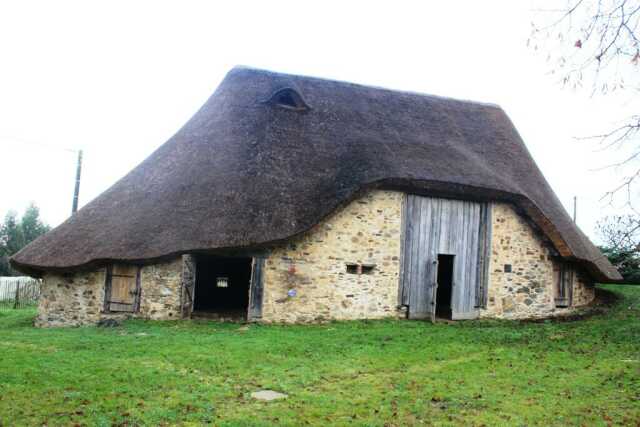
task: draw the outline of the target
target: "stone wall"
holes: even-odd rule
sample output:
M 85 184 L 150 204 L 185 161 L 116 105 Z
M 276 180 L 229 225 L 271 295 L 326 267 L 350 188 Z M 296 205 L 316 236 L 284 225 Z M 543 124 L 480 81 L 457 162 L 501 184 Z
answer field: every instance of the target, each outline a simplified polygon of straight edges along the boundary
M 334 319 L 355 319 L 392 317 L 397 315 L 397 300 L 399 276 L 402 193 L 389 191 L 373 191 L 335 213 L 305 234 L 285 245 L 273 248 L 265 263 L 263 311 L 262 321 L 271 322 L 307 322 Z M 347 274 L 347 263 L 373 265 L 371 274 Z
M 174 319 L 180 317 L 180 292 L 182 267 L 181 258 L 169 262 L 141 267 L 141 291 L 140 310 L 136 313 L 104 313 L 104 301 L 106 272 L 105 268 L 90 272 L 81 272 L 69 275 L 53 274 L 47 274 L 43 277 L 42 288 L 37 317 L 35 322 L 36 326 L 45 327 L 68 326 L 77 326 L 96 323 L 103 318 L 113 318 L 136 317 L 154 319 Z
M 586 275 L 579 271 L 574 271 L 573 304 L 574 307 L 577 307 L 589 304 L 594 300 L 595 296 L 595 286 L 593 281 Z
M 169 262 L 159 264 L 144 266 L 141 271 L 141 282 L 140 311 L 136 316 L 150 319 L 163 320 L 170 320 L 180 318 L 181 312 L 182 257 L 179 257 Z
M 36 326 L 45 327 L 70 326 L 76 326 L 95 323 L 100 320 L 104 299 L 105 269 L 92 272 L 83 272 L 72 275 L 46 274 L 43 279 L 37 317 L 35 322 Z
M 534 230 L 510 205 L 502 203 L 493 203 L 492 208 L 492 227 L 491 256 L 489 270 L 488 303 L 486 310 L 482 310 L 481 317 L 518 318 L 544 317 L 563 313 L 569 310 L 555 307 L 555 303 L 560 265 L 552 256 L 551 249 Z M 583 305 L 592 301 L 594 296 L 594 287 L 578 272 L 574 270 L 574 306 Z
M 397 307 L 400 262 L 402 209 L 403 193 L 375 190 L 336 212 L 305 234 L 272 248 L 265 262 L 262 322 L 307 322 L 403 316 Z M 492 232 L 487 309 L 481 311 L 481 317 L 515 318 L 542 317 L 565 313 L 572 309 L 555 308 L 555 295 L 560 264 L 552 255 L 552 251 L 523 218 L 509 204 L 495 203 L 492 208 Z M 71 275 L 45 274 L 42 286 L 42 292 L 36 324 L 40 326 L 73 326 L 96 323 L 103 317 L 138 317 L 152 319 L 180 319 L 182 259 L 178 257 L 171 261 L 142 267 L 141 272 L 140 310 L 136 314 L 103 314 L 105 269 Z M 574 271 L 573 306 L 589 304 L 594 299 L 594 287 L 585 274 Z M 347 264 L 373 266 L 371 274 L 352 274 L 347 272 Z

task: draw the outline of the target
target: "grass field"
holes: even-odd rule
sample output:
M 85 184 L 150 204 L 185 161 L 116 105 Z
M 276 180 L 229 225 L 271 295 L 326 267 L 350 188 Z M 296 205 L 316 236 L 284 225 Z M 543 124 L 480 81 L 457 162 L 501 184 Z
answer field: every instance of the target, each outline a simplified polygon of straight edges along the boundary
M 452 325 L 405 321 L 343 322 L 312 326 L 262 326 L 179 321 L 173 322 L 130 321 L 118 328 L 33 329 L 34 310 L 0 311 L 0 425 L 251 425 L 520 425 L 638 425 L 640 421 L 640 287 L 602 286 L 620 296 L 616 305 L 606 314 L 571 322 L 526 323 L 499 321 L 467 321 Z M 267 403 L 251 400 L 250 393 L 264 387 L 289 394 L 289 399 Z

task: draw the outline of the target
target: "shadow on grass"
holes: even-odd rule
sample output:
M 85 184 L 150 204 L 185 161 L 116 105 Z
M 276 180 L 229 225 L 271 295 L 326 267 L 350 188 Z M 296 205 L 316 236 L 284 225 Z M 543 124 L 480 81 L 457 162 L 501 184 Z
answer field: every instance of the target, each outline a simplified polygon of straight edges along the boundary
M 575 308 L 573 312 L 565 314 L 532 319 L 522 319 L 518 321 L 521 323 L 547 323 L 551 322 L 556 323 L 579 321 L 607 314 L 613 310 L 621 303 L 624 298 L 622 294 L 609 290 L 598 287 L 595 288 L 595 297 L 593 301 L 584 307 Z

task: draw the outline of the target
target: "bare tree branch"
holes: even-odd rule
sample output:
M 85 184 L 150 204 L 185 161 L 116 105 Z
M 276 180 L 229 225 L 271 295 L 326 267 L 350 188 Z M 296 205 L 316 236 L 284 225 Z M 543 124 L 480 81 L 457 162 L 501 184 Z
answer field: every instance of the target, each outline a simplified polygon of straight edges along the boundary
M 585 82 L 591 86 L 591 95 L 601 94 L 605 95 L 613 91 L 626 90 L 634 93 L 640 90 L 640 75 L 638 68 L 640 64 L 640 0 L 569 0 L 565 9 L 548 11 L 546 17 L 551 19 L 551 23 L 539 27 L 534 24 L 529 42 L 536 51 L 544 46 L 549 53 L 548 60 L 553 62 L 551 73 L 559 75 L 562 84 L 575 89 L 584 87 Z M 618 185 L 602 197 L 612 200 L 614 195 L 625 192 L 629 206 L 634 193 L 632 188 L 640 178 L 640 165 L 633 166 L 640 158 L 640 146 L 638 139 L 640 135 L 640 113 L 630 116 L 624 123 L 598 135 L 578 138 L 597 141 L 601 150 L 619 150 L 624 146 L 626 152 L 621 160 L 604 168 L 634 167 L 636 171 L 626 174 Z
M 634 215 L 620 215 L 618 216 L 612 216 L 603 218 L 597 225 L 598 233 L 602 241 L 607 248 L 614 249 L 619 251 L 640 252 L 640 218 Z

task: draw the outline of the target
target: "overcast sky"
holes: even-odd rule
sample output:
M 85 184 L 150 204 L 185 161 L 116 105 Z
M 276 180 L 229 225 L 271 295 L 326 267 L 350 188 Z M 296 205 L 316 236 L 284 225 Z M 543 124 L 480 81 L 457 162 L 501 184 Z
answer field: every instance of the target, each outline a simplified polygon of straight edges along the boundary
M 589 92 L 563 89 L 543 54 L 527 46 L 532 21 L 541 20 L 540 1 L 362 2 L 286 2 L 165 2 L 17 1 L 0 5 L 0 216 L 12 209 L 21 212 L 29 202 L 36 202 L 48 224 L 57 225 L 70 215 L 77 148 L 85 151 L 80 199 L 81 206 L 100 194 L 170 137 L 210 95 L 229 69 L 239 64 L 279 71 L 500 104 L 511 118 L 546 177 L 567 209 L 572 211 L 573 197 L 578 196 L 578 225 L 593 238 L 595 222 L 604 215 L 621 212 L 621 201 L 612 207 L 599 200 L 606 191 L 616 186 L 624 172 L 613 168 L 595 171 L 618 160 L 623 153 L 598 150 L 595 143 L 574 138 L 605 131 L 639 108 L 636 101 L 624 93 L 592 98 Z

